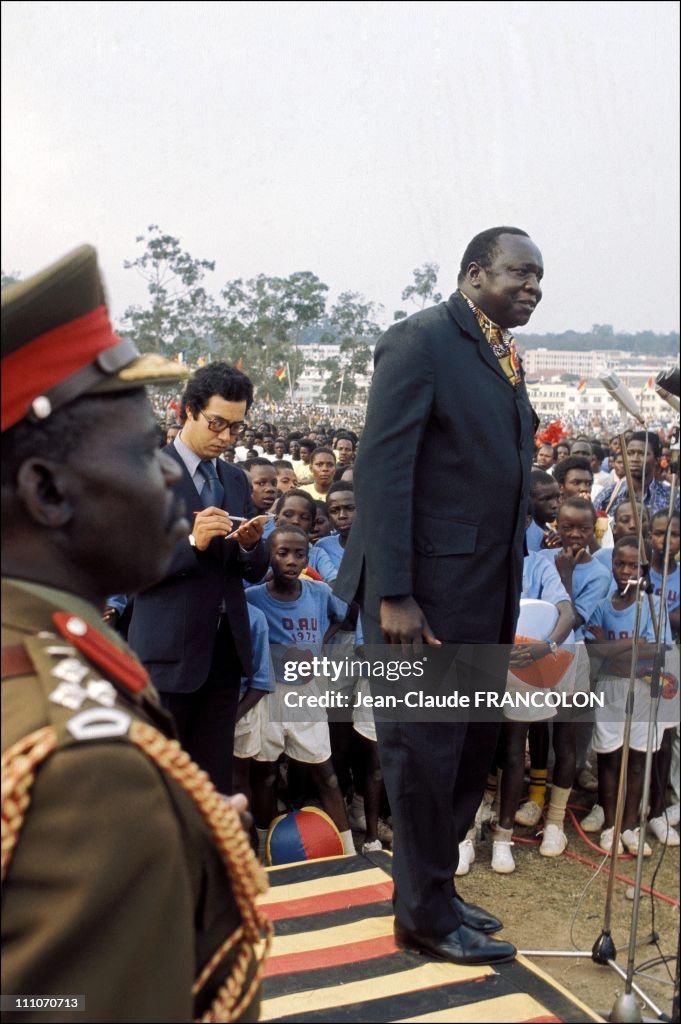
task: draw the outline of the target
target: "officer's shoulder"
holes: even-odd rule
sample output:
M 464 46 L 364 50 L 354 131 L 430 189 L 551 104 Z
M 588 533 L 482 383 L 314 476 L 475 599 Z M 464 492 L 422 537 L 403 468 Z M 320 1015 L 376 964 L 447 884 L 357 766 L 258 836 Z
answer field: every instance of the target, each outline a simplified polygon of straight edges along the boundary
M 3 631 L 2 659 L 3 749 L 7 750 L 27 737 L 42 730 L 50 730 L 59 748 L 86 741 L 119 741 L 126 738 L 133 720 L 138 717 L 133 693 L 127 701 L 119 681 L 118 688 L 112 681 L 113 674 L 87 657 L 76 645 L 55 631 L 44 630 L 34 634 L 12 632 Z M 125 668 L 134 676 L 135 671 L 143 672 L 133 658 L 112 645 L 120 672 Z M 110 642 L 103 636 L 103 646 Z

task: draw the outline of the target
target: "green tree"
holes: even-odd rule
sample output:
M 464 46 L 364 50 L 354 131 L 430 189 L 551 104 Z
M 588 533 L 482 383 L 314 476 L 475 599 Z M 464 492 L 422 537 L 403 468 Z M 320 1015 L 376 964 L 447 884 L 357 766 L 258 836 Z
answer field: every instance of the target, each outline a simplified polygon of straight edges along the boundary
M 4 270 L 0 270 L 0 290 L 2 290 L 9 285 L 15 283 L 21 279 L 21 274 L 15 270 L 7 274 Z
M 329 375 L 322 389 L 322 397 L 330 404 L 353 404 L 362 394 L 359 378 L 367 374 L 371 357 L 371 345 L 382 332 L 375 320 L 377 310 L 375 305 L 358 293 L 348 291 L 341 293 L 329 313 L 327 329 L 320 339 L 324 342 L 335 342 L 339 344 L 339 356 L 322 361 L 322 365 Z
M 149 225 L 146 235 L 137 236 L 136 243 L 145 247 L 137 259 L 124 261 L 124 268 L 136 270 L 146 281 L 150 301 L 148 307 L 130 306 L 125 310 L 121 330 L 132 337 L 141 352 L 159 352 L 171 356 L 184 350 L 188 362 L 195 362 L 200 355 L 213 355 L 215 345 L 213 333 L 216 316 L 215 304 L 208 295 L 202 283 L 207 271 L 214 271 L 215 261 L 194 258 L 182 248 L 178 238 L 163 233 L 157 225 Z
M 415 268 L 413 272 L 414 283 L 407 286 L 402 292 L 401 298 L 403 302 L 411 301 L 421 309 L 428 305 L 436 304 L 442 300 L 442 294 L 436 291 L 437 281 L 439 270 L 439 264 L 427 262 L 420 267 Z M 399 310 L 394 312 L 394 320 L 404 319 L 408 314 L 405 310 Z
M 295 383 L 303 368 L 304 355 L 299 346 L 301 332 L 306 328 L 321 321 L 325 313 L 327 286 L 313 272 L 294 272 L 287 277 L 269 277 L 263 274 L 249 280 L 237 279 L 227 283 L 220 293 L 224 303 L 215 322 L 215 336 L 225 358 L 241 363 L 257 385 L 257 397 L 265 399 L 282 398 Z M 280 382 L 275 375 L 280 366 L 286 366 L 286 378 Z

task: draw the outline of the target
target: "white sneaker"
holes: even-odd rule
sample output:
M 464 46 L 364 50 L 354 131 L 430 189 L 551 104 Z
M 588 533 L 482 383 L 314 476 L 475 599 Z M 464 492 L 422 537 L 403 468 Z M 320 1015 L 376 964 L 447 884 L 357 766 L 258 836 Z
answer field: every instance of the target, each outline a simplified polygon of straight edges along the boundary
M 643 857 L 649 857 L 653 854 L 650 846 L 640 834 L 640 827 L 633 829 L 623 830 L 621 838 L 625 847 L 630 854 L 637 855 L 639 851 L 640 844 L 643 843 Z
M 352 830 L 366 832 L 366 819 L 364 809 L 364 800 L 360 795 L 355 794 L 348 808 L 348 821 L 349 825 Z
M 543 808 L 538 805 L 534 801 L 528 800 L 516 811 L 515 818 L 515 823 L 528 827 L 535 827 L 541 819 L 543 812 Z
M 554 824 L 547 824 L 544 829 L 542 842 L 539 851 L 540 855 L 547 857 L 558 857 L 563 853 L 567 846 L 568 841 L 567 837 L 561 828 Z
M 485 794 L 477 812 L 475 818 L 475 823 L 478 828 L 482 828 L 482 825 L 493 820 L 495 816 L 494 797 Z
M 603 828 L 605 818 L 603 809 L 599 804 L 594 804 L 591 810 L 580 822 L 580 826 L 586 833 L 600 832 Z
M 669 823 L 664 814 L 656 818 L 649 819 L 648 824 L 648 828 L 661 844 L 671 847 L 678 847 L 681 843 L 681 838 L 678 833 Z
M 577 783 L 578 787 L 588 792 L 596 792 L 598 789 L 598 781 L 589 764 L 582 769 L 577 778 Z
M 667 807 L 665 811 L 667 822 L 672 826 L 678 826 L 680 823 L 680 814 L 681 806 L 678 802 Z
M 364 843 L 361 848 L 361 853 L 364 854 L 368 853 L 381 851 L 383 849 L 381 841 L 377 838 L 376 840 Z
M 599 840 L 599 846 L 606 853 L 611 854 L 614 835 L 614 827 L 610 827 L 602 831 Z M 624 854 L 624 849 L 621 837 L 618 841 L 618 846 L 617 855 L 619 856 Z
M 392 845 L 393 841 L 393 831 L 390 825 L 379 817 L 377 828 L 377 833 L 378 837 L 384 845 Z
M 510 848 L 514 845 L 512 841 L 502 841 L 498 840 L 493 842 L 493 846 L 491 868 L 497 873 L 506 874 L 514 872 L 516 867 L 512 853 Z
M 459 862 L 454 875 L 458 877 L 468 874 L 470 867 L 475 860 L 476 856 L 475 844 L 472 840 L 467 838 L 459 844 Z

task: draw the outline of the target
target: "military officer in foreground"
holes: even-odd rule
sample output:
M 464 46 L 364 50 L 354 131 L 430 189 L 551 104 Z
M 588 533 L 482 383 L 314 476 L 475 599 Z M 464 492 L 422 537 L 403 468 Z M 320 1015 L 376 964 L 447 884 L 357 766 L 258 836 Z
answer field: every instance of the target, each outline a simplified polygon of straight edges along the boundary
M 156 356 L 143 356 L 111 330 L 94 249 L 84 246 L 29 280 L 9 286 L 2 294 L 2 513 L 3 517 L 2 650 L 2 934 L 4 1011 L 18 997 L 16 1020 L 169 1021 L 257 1020 L 260 979 L 270 928 L 254 905 L 266 885 L 236 811 L 183 752 L 142 666 L 100 618 L 108 594 L 134 592 L 162 577 L 178 540 L 190 527 L 172 492 L 180 471 L 158 448 L 156 426 L 144 384 L 177 381 L 179 367 Z M 49 1011 L 34 1001 L 49 996 Z M 79 1011 L 67 1000 L 80 997 Z

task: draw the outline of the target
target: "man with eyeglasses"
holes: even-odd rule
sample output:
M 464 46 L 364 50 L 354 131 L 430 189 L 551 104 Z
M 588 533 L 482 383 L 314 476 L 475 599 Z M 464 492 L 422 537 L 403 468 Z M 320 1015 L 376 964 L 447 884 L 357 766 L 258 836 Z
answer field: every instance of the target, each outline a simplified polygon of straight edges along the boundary
M 181 744 L 210 776 L 220 793 L 231 794 L 232 747 L 241 676 L 251 673 L 250 628 L 242 581 L 259 582 L 267 569 L 267 557 L 262 539 L 263 524 L 252 520 L 254 513 L 246 474 L 220 457 L 236 442 L 253 399 L 252 383 L 247 376 L 226 363 L 214 363 L 197 371 L 188 383 L 181 404 L 181 432 L 165 450 L 183 471 L 175 492 L 183 501 L 193 531 L 178 543 L 167 575 L 158 585 L 135 596 L 128 640 L 147 668 L 167 710 L 174 715 Z

